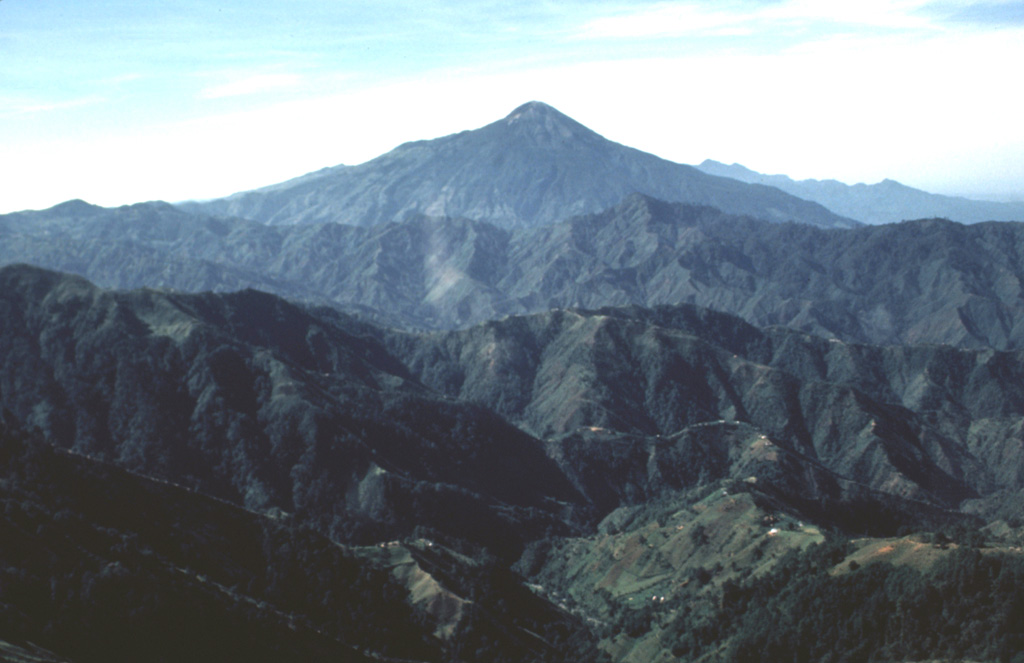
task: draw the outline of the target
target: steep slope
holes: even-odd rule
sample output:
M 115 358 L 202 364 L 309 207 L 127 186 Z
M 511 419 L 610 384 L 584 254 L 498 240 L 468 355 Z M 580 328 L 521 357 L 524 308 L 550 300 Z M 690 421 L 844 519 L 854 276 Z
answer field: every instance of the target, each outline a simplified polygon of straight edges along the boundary
M 333 222 L 362 226 L 403 219 L 412 214 L 463 217 L 487 222 L 506 229 L 552 224 L 571 215 L 595 212 L 615 204 L 629 194 L 640 193 L 671 201 L 714 206 L 730 213 L 745 214 L 773 221 L 795 221 L 826 227 L 850 227 L 857 224 L 820 207 L 767 186 L 743 184 L 731 179 L 709 176 L 692 167 L 673 163 L 607 140 L 544 103 L 530 102 L 514 110 L 505 118 L 481 128 L 431 140 L 407 143 L 380 157 L 357 166 L 340 166 L 309 174 L 292 181 L 214 201 L 186 204 L 189 208 L 215 214 L 237 216 L 274 224 Z
M 688 302 L 736 314 L 759 326 L 783 325 L 827 336 L 869 343 L 946 343 L 966 346 L 1019 347 L 1023 326 L 1021 243 L 1024 227 L 1018 224 L 983 224 L 967 227 L 938 219 L 836 232 L 790 224 L 763 224 L 747 218 L 723 216 L 713 211 L 635 197 L 603 213 L 538 230 L 513 244 L 509 261 L 517 269 L 498 286 L 515 297 L 537 296 L 549 305 L 595 306 L 632 303 L 652 305 Z
M 754 492 L 715 490 L 693 501 L 661 504 L 638 513 L 627 530 L 608 530 L 587 538 L 563 540 L 532 550 L 522 567 L 542 594 L 556 597 L 573 610 L 619 627 L 605 630 L 602 646 L 616 662 L 631 663 L 685 661 L 726 661 L 730 663 L 783 660 L 996 661 L 1018 651 L 1024 634 L 1016 593 L 1024 586 L 1024 560 L 1019 547 L 985 539 L 977 530 L 963 529 L 956 543 L 943 533 L 846 540 L 779 511 Z
M 280 508 L 349 538 L 380 527 L 398 533 L 423 525 L 452 533 L 451 513 L 462 513 L 461 534 L 488 545 L 518 546 L 539 529 L 577 522 L 635 497 L 739 475 L 768 456 L 761 475 L 789 495 L 840 495 L 849 481 L 886 494 L 955 507 L 973 498 L 984 511 L 990 497 L 1024 490 L 1024 459 L 1015 450 L 1024 415 L 1024 361 L 1019 353 L 956 350 L 938 346 L 877 348 L 831 341 L 783 329 L 761 331 L 733 317 L 691 307 L 554 312 L 493 322 L 458 332 L 423 334 L 386 332 L 325 310 L 316 313 L 250 290 L 232 295 L 176 295 L 146 291 L 119 293 L 98 290 L 84 281 L 25 266 L 0 269 L 0 401 L 15 417 L 64 447 L 259 509 Z M 587 426 L 638 436 L 632 443 L 603 445 L 606 451 L 625 450 L 631 470 L 595 489 L 586 480 L 588 459 L 574 435 Z M 691 429 L 719 421 L 739 421 L 753 427 L 737 437 L 728 428 Z M 659 476 L 692 476 L 682 484 L 651 477 L 656 456 L 669 463 Z M 707 456 L 709 445 L 735 449 L 724 457 Z
M 570 306 L 697 304 L 740 315 L 756 325 L 780 325 L 860 343 L 943 343 L 968 347 L 1019 348 L 1024 342 L 1024 248 L 1024 226 L 1016 224 L 961 225 L 935 219 L 833 232 L 796 224 L 772 224 L 703 207 L 671 204 L 635 195 L 607 211 L 532 230 L 504 231 L 484 223 L 458 219 L 424 218 L 363 228 L 333 224 L 278 226 L 186 213 L 160 202 L 106 210 L 72 202 L 47 211 L 0 216 L 0 264 L 23 261 L 79 273 L 106 287 L 168 287 L 187 291 L 256 288 L 307 301 L 332 304 L 388 325 L 418 328 L 453 328 L 506 316 Z
M 727 177 L 747 183 L 771 186 L 803 199 L 816 202 L 837 214 L 868 224 L 894 223 L 909 219 L 932 218 L 944 218 L 963 223 L 974 223 L 988 221 L 1024 221 L 1024 203 L 1002 203 L 933 194 L 906 186 L 889 178 L 873 185 L 859 184 L 850 186 L 834 180 L 815 180 L 811 179 L 795 181 L 784 175 L 765 175 L 736 164 L 728 165 L 711 160 L 706 160 L 696 167 L 706 174 Z
M 565 658 L 564 638 L 577 635 L 577 648 L 589 638 L 580 622 L 530 593 L 508 573 L 496 587 L 494 567 L 423 539 L 363 547 L 342 546 L 284 516 L 253 513 L 175 485 L 135 475 L 96 460 L 54 449 L 38 440 L 11 432 L 0 420 L 0 598 L 0 657 L 4 661 L 151 661 L 174 660 L 275 661 L 297 658 L 312 661 L 449 661 L 462 650 L 496 653 L 522 660 Z M 41 643 L 61 656 L 38 649 Z
M 437 661 L 441 647 L 415 619 L 397 582 L 344 549 L 312 533 L 295 532 L 287 523 L 252 513 L 172 485 L 135 476 L 103 463 L 57 450 L 36 440 L 15 435 L 0 423 L 0 536 L 0 636 L 27 646 L 42 644 L 72 661 L 207 660 L 278 660 L 296 655 L 308 660 L 375 661 L 362 650 Z
M 100 285 L 117 288 L 156 287 L 192 292 L 227 291 L 254 288 L 312 302 L 331 303 L 389 324 L 444 327 L 464 318 L 471 322 L 516 311 L 493 286 L 510 236 L 491 225 L 462 220 L 417 218 L 404 223 L 365 228 L 332 224 L 310 224 L 276 227 L 242 219 L 223 219 L 187 212 L 159 201 L 108 209 L 73 200 L 45 211 L 10 214 L 0 217 L 0 264 L 26 263 L 78 274 Z
M 1019 597 L 1024 577 L 1019 506 L 1024 500 L 1024 355 L 991 350 L 854 345 L 781 328 L 759 329 L 732 316 L 692 306 L 555 311 L 502 320 L 455 332 L 410 333 L 378 328 L 330 309 L 303 307 L 253 290 L 227 295 L 103 291 L 79 278 L 17 265 L 0 269 L 0 629 L 0 641 L 30 652 L 30 642 L 71 661 L 146 659 L 147 646 L 201 658 L 260 660 L 300 655 L 311 660 L 666 660 L 715 652 L 730 661 L 755 660 L 759 648 L 797 646 L 838 660 L 826 645 L 806 642 L 803 625 L 835 632 L 845 648 L 878 608 L 904 626 L 872 631 L 874 640 L 897 660 L 926 660 L 928 653 L 993 660 L 1020 643 Z M 961 621 L 985 639 L 933 638 L 924 610 L 941 613 L 944 630 Z M 777 637 L 762 628 L 766 606 L 784 615 Z M 844 544 L 825 531 L 896 538 Z M 229 651 L 212 633 L 230 633 L 241 644 Z M 842 611 L 820 597 L 833 595 L 857 609 Z M 983 531 L 975 514 L 1002 519 Z M 165 630 L 174 622 L 195 640 Z M 592 649 L 599 632 L 603 657 Z
M 1019 353 L 957 350 L 936 346 L 882 348 L 847 344 L 780 329 L 761 331 L 731 317 L 689 307 L 653 310 L 611 309 L 596 312 L 564 311 L 494 322 L 460 332 L 394 337 L 390 347 L 424 383 L 455 398 L 485 405 L 536 434 L 551 438 L 548 449 L 591 499 L 622 503 L 631 489 L 641 501 L 665 488 L 686 489 L 708 480 L 753 474 L 791 495 L 837 495 L 852 482 L 879 492 L 955 507 L 977 497 L 992 498 L 985 503 L 997 508 L 1001 496 L 1024 489 L 1024 458 L 1017 450 L 1024 413 L 1024 357 Z M 635 438 L 581 440 L 578 435 L 590 429 L 625 433 Z M 752 426 L 737 433 L 727 422 L 739 422 Z M 766 456 L 774 459 L 756 472 L 751 469 Z
M 367 540 L 426 527 L 513 552 L 536 529 L 565 527 L 567 509 L 581 500 L 538 442 L 484 409 L 447 401 L 423 388 L 377 342 L 349 334 L 276 297 L 250 291 L 223 296 L 101 291 L 83 280 L 23 266 L 0 269 L 0 402 L 15 418 L 59 446 L 256 509 L 281 509 L 342 539 Z
M 459 332 L 424 334 L 385 332 L 327 310 L 311 311 L 253 291 L 224 295 L 179 295 L 146 291 L 122 293 L 98 290 L 83 280 L 27 267 L 0 269 L 0 402 L 17 418 L 58 445 L 258 509 L 281 508 L 344 538 L 407 532 L 420 525 L 512 550 L 541 529 L 577 524 L 631 499 L 741 475 L 756 464 L 762 477 L 790 496 L 839 495 L 848 481 L 880 492 L 949 506 L 1023 488 L 1024 462 L 1014 451 L 1024 412 L 1024 365 L 1019 354 L 934 347 L 884 348 L 850 345 L 785 330 L 761 331 L 732 317 L 697 308 L 611 309 L 595 313 L 560 311 L 493 322 Z M 574 449 L 599 449 L 572 437 L 589 426 L 638 437 L 602 448 L 625 450 L 621 476 L 589 482 L 588 457 Z M 745 433 L 705 426 L 725 420 L 752 425 Z

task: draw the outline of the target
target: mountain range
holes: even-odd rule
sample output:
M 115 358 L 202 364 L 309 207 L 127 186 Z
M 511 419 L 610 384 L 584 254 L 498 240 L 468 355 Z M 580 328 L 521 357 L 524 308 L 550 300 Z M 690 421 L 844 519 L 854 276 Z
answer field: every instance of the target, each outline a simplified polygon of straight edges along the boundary
M 425 503 L 435 498 L 425 485 L 457 487 L 483 504 L 505 504 L 495 519 L 518 508 L 543 520 L 556 504 L 560 521 L 586 522 L 585 493 L 567 479 L 543 443 L 591 426 L 646 437 L 673 435 L 689 427 L 723 420 L 744 422 L 793 454 L 790 462 L 807 462 L 873 489 L 951 507 L 1000 489 L 1023 489 L 1021 462 L 1007 457 L 1024 405 L 1020 354 L 926 346 L 877 347 L 853 345 L 780 328 L 763 331 L 731 316 L 692 306 L 566 310 L 509 318 L 454 332 L 404 332 L 376 327 L 325 308 L 307 308 L 258 291 L 191 295 L 146 290 L 106 292 L 78 278 L 22 265 L 0 269 L 3 307 L 0 400 L 14 420 L 77 453 L 115 463 L 137 473 L 166 479 L 256 510 L 388 512 L 389 493 L 417 490 Z M 974 441 L 971 430 L 984 423 L 985 437 Z M 573 503 L 580 515 L 565 517 Z
M 866 225 L 775 187 L 714 176 L 612 143 L 542 103 L 532 102 L 484 128 L 408 145 L 360 166 L 338 167 L 221 200 L 175 205 L 158 201 L 105 209 L 81 201 L 0 216 L 0 661 L 348 660 L 402 663 L 535 662 L 972 661 L 1024 663 L 1024 263 L 1024 224 L 1007 222 L 963 224 L 937 217 Z M 938 199 L 890 185 L 889 212 Z
M 195 292 L 255 288 L 297 299 L 337 306 L 366 318 L 396 327 L 449 329 L 510 315 L 576 306 L 696 304 L 735 314 L 758 326 L 781 325 L 847 341 L 879 344 L 943 343 L 967 347 L 1021 348 L 1024 340 L 1024 301 L 1021 297 L 1023 225 L 1012 223 L 958 224 L 937 219 L 833 231 L 802 224 L 780 224 L 726 214 L 712 208 L 666 203 L 636 194 L 608 210 L 533 229 L 504 230 L 480 221 L 422 217 L 370 227 L 310 223 L 284 226 L 186 212 L 162 202 L 108 209 L 73 201 L 45 211 L 0 216 L 0 264 L 25 262 L 82 275 L 101 285 L 120 288 L 163 287 Z
M 373 555 L 368 568 L 390 568 L 392 555 L 412 555 L 458 603 L 473 598 L 474 567 L 517 563 L 526 580 L 509 576 L 500 596 L 507 602 L 531 580 L 541 587 L 539 609 L 594 646 L 601 637 L 577 619 L 605 619 L 619 596 L 636 596 L 638 589 L 617 580 L 596 604 L 592 595 L 558 618 L 559 591 L 581 592 L 594 576 L 555 570 L 580 554 L 610 574 L 599 539 L 653 535 L 652 526 L 698 532 L 658 540 L 680 563 L 668 576 L 631 566 L 630 574 L 653 575 L 639 592 L 664 591 L 708 559 L 702 540 L 725 546 L 724 514 L 742 515 L 730 540 L 742 556 L 753 555 L 766 523 L 810 522 L 852 533 L 888 538 L 909 530 L 1010 519 L 1019 513 L 1024 481 L 1019 439 L 1024 413 L 1024 357 L 1016 353 L 923 346 L 888 348 L 852 345 L 779 328 L 762 331 L 734 317 L 691 306 L 556 311 L 502 320 L 460 331 L 411 333 L 379 328 L 328 308 L 304 307 L 253 290 L 221 295 L 101 290 L 81 279 L 24 265 L 0 269 L 0 398 L 6 431 L 28 431 L 28 442 L 6 441 L 5 524 L 28 551 L 53 537 L 73 568 L 77 549 L 105 556 L 130 586 L 143 569 L 155 592 L 202 592 L 191 575 L 174 582 L 173 569 L 198 545 L 194 574 L 216 573 L 235 620 L 248 600 L 271 608 L 232 625 L 277 623 L 290 600 L 270 583 L 239 583 L 234 552 L 216 558 L 209 545 L 237 549 L 245 540 L 211 533 L 211 543 L 192 542 L 191 523 L 241 517 L 220 503 L 244 509 L 251 524 L 230 526 L 273 538 L 300 527 L 357 548 L 387 540 L 408 541 L 383 558 Z M 126 494 L 162 492 L 161 519 L 175 518 L 174 534 L 156 537 L 130 514 L 103 516 L 105 495 L 127 481 Z M 456 635 L 425 636 L 446 628 L 439 614 L 403 617 L 424 648 L 413 650 L 425 660 L 458 646 Z M 509 628 L 537 629 L 507 603 L 487 612 L 482 627 L 507 633 L 490 644 L 510 653 Z M 54 625 L 68 642 L 44 634 L 43 645 L 89 661 L 71 617 Z M 294 604 L 312 629 L 334 634 L 336 646 L 353 646 L 350 621 L 327 629 L 313 606 Z M 6 592 L 5 609 L 26 627 L 0 636 L 27 639 L 36 615 Z M 5 549 L 4 563 L 26 575 L 48 573 Z M 131 540 L 131 555 L 84 532 L 96 522 L 112 542 Z M 79 485 L 48 476 L 69 463 L 78 465 Z M 786 543 L 796 550 L 821 539 L 809 529 Z M 96 492 L 94 512 L 64 494 Z M 64 508 L 53 529 L 29 525 Z M 722 487 L 742 500 L 742 510 L 716 497 Z M 402 572 L 396 596 L 416 591 Z M 107 476 L 105 489 L 90 482 L 92 477 Z M 571 546 L 557 559 L 551 546 Z
M 890 179 L 871 185 L 863 184 L 847 185 L 835 180 L 820 180 L 808 179 L 796 181 L 785 175 L 767 175 L 753 171 L 739 164 L 728 165 L 709 159 L 696 166 L 704 173 L 731 178 L 739 181 L 770 186 L 803 199 L 816 202 L 838 214 L 868 224 L 894 223 L 910 219 L 929 218 L 942 218 L 963 223 L 974 223 L 988 221 L 1024 221 L 1024 203 L 987 201 L 933 194 L 907 186 Z

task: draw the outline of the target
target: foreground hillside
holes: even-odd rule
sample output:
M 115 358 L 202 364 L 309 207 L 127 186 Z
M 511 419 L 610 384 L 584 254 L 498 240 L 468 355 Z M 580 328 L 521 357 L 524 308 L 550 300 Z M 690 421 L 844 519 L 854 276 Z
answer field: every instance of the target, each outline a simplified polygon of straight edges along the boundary
M 536 597 L 489 561 L 471 559 L 425 539 L 370 547 L 342 546 L 289 517 L 254 513 L 175 485 L 138 476 L 86 457 L 61 451 L 3 426 L 0 430 L 0 531 L 0 638 L 9 642 L 0 651 L 0 660 L 144 661 L 218 660 L 223 661 L 442 661 L 466 652 L 493 660 L 568 660 L 569 638 L 575 638 L 572 651 L 587 651 L 593 639 L 577 620 Z M 502 591 L 497 597 L 487 595 L 496 584 Z
M 875 347 L 831 341 L 784 329 L 759 329 L 733 317 L 690 306 L 561 311 L 503 320 L 456 332 L 408 333 L 378 328 L 328 309 L 308 308 L 254 290 L 226 295 L 104 291 L 78 278 L 20 265 L 0 270 L 0 404 L 4 413 L 0 498 L 4 500 L 0 640 L 22 653 L 37 645 L 64 660 L 161 660 L 145 642 L 202 658 L 274 659 L 282 651 L 312 660 L 579 660 L 704 660 L 746 661 L 761 651 L 798 651 L 797 660 L 919 660 L 932 657 L 1008 660 L 1024 641 L 1020 508 L 1024 471 L 1020 448 L 1024 357 L 1016 353 L 933 347 Z M 174 638 L 163 628 L 171 622 L 195 638 Z M 233 634 L 234 647 L 210 640 L 213 632 Z M 794 615 L 766 629 L 768 614 Z M 838 628 L 826 642 L 806 634 Z
M 409 531 L 412 522 L 393 502 L 406 499 L 438 513 L 417 524 L 450 529 L 444 505 L 470 494 L 466 523 L 479 521 L 481 536 L 507 537 L 509 543 L 557 523 L 582 525 L 600 514 L 574 477 L 579 468 L 567 451 L 552 452 L 559 439 L 591 426 L 637 437 L 636 447 L 663 447 L 695 425 L 703 431 L 690 445 L 713 444 L 727 450 L 722 422 L 748 426 L 739 445 L 763 438 L 787 468 L 778 475 L 787 482 L 812 481 L 804 497 L 827 494 L 828 475 L 887 494 L 951 508 L 1024 489 L 1024 458 L 1014 452 L 1024 414 L 1024 355 L 990 350 L 959 350 L 935 346 L 882 348 L 849 344 L 783 329 L 761 330 L 730 316 L 690 306 L 553 312 L 497 321 L 458 332 L 412 334 L 383 330 L 326 309 L 307 309 L 255 290 L 223 295 L 103 291 L 81 279 L 20 265 L 0 270 L 0 399 L 16 420 L 46 436 L 52 443 L 258 509 L 305 512 L 327 523 L 356 516 Z M 710 457 L 698 464 L 718 479 L 730 475 Z M 679 468 L 664 475 L 679 481 Z
M 533 230 L 504 231 L 485 223 L 457 219 L 422 218 L 368 228 L 329 224 L 278 226 L 191 214 L 159 202 L 108 210 L 73 201 L 46 211 L 0 216 L 0 264 L 23 262 L 80 274 L 106 287 L 162 287 L 188 291 L 223 291 L 252 287 L 301 300 L 331 304 L 394 327 L 447 329 L 466 326 L 509 315 L 542 312 L 553 308 L 692 303 L 737 315 L 758 326 L 780 325 L 852 342 L 878 344 L 941 343 L 966 347 L 1020 348 L 1024 337 L 1024 300 L 1022 296 L 1024 225 L 1007 223 L 966 226 L 937 219 L 849 230 L 824 230 L 797 224 L 776 224 L 724 214 L 714 209 L 670 204 L 636 195 L 606 211 Z
M 358 338 L 281 299 L 253 291 L 224 295 L 177 295 L 145 291 L 118 293 L 99 290 L 83 280 L 27 267 L 0 270 L 0 400 L 18 422 L 41 433 L 50 443 L 144 474 L 168 480 L 255 510 L 279 509 L 320 525 L 338 537 L 360 540 L 411 532 L 415 526 L 452 531 L 514 551 L 528 531 L 568 527 L 582 501 L 539 442 L 484 408 L 448 401 L 423 387 L 373 339 Z

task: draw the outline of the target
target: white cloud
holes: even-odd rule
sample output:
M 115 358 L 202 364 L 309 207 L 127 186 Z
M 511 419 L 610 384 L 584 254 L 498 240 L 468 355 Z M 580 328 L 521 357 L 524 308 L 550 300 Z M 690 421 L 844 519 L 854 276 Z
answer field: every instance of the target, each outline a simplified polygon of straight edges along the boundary
M 575 35 L 582 39 L 635 39 L 697 36 L 704 37 L 759 35 L 780 40 L 797 31 L 810 38 L 830 31 L 843 30 L 931 30 L 939 28 L 922 10 L 932 4 L 926 0 L 861 0 L 857 1 L 785 0 L 781 2 L 761 3 L 739 1 L 713 2 L 692 1 L 664 2 L 618 9 L 584 22 Z
M 928 19 L 921 14 L 921 10 L 930 3 L 925 0 L 871 0 L 822 2 L 813 0 L 788 0 L 784 2 L 766 5 L 756 15 L 757 21 L 765 21 L 822 26 L 846 26 L 856 28 L 917 29 L 933 27 Z
M 748 24 L 753 18 L 748 14 L 739 14 L 703 3 L 661 3 L 651 6 L 642 6 L 627 10 L 622 10 L 590 20 L 581 26 L 576 36 L 583 39 L 639 39 L 643 38 L 683 36 L 695 34 L 725 35 L 750 32 Z

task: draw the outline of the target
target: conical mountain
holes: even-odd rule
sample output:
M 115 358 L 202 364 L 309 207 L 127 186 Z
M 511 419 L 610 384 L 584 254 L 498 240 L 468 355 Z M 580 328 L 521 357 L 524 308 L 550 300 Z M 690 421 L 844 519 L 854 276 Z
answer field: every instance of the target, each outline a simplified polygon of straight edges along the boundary
M 214 201 L 192 204 L 193 209 L 242 217 L 274 224 L 334 222 L 360 226 L 377 224 L 421 214 L 464 217 L 489 222 L 504 228 L 529 227 L 550 224 L 574 215 L 596 212 L 616 204 L 630 194 L 641 193 L 668 201 L 714 206 L 727 212 L 776 221 L 795 221 L 825 227 L 849 227 L 857 224 L 819 206 L 772 188 L 704 174 L 694 167 L 678 164 L 608 140 L 544 103 L 530 102 L 517 108 L 505 118 L 481 128 L 430 140 L 406 143 L 384 155 L 358 166 L 328 168 L 284 183 Z

